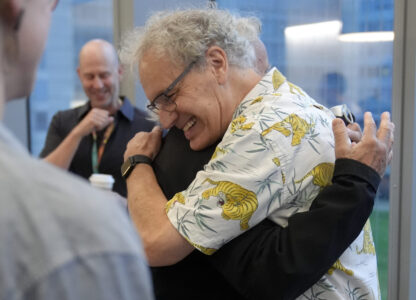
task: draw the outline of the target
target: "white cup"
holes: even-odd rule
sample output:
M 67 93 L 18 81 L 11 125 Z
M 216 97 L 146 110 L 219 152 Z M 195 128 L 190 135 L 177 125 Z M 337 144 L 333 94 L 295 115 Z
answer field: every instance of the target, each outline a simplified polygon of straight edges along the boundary
M 92 186 L 102 189 L 108 190 L 112 190 L 113 184 L 114 184 L 114 180 L 113 176 L 108 174 L 104 174 L 94 173 L 89 178 L 89 180 Z

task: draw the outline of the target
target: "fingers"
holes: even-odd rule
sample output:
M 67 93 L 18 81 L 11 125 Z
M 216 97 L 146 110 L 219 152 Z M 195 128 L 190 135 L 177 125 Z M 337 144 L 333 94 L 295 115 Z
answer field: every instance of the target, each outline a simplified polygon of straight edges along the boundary
M 390 150 L 390 151 L 387 158 L 387 164 L 388 166 L 391 162 L 393 157 L 393 150 Z
M 359 124 L 355 122 L 356 123 L 349 123 L 347 127 L 348 128 L 354 131 L 358 131 L 361 132 L 361 128 Z
M 107 117 L 103 119 L 99 123 L 96 127 L 97 130 L 101 130 L 105 128 L 114 121 L 114 117 L 110 116 Z
M 340 158 L 344 157 L 346 152 L 350 149 L 351 145 L 351 143 L 347 133 L 347 129 L 344 123 L 341 119 L 335 118 L 332 123 L 332 127 L 334 135 L 335 143 L 335 152 L 336 158 Z
M 150 132 L 138 132 L 128 143 L 124 155 L 125 159 L 130 156 L 138 154 L 145 155 L 149 157 L 153 160 L 158 153 L 161 145 L 161 141 L 162 131 L 159 126 L 155 126 Z
M 109 115 L 109 111 L 97 108 L 93 108 L 88 115 L 93 130 L 99 131 L 103 129 L 108 126 L 108 125 L 114 121 L 114 117 Z
M 377 132 L 377 138 L 385 145 L 387 153 L 387 164 L 390 164 L 391 161 L 393 156 L 394 130 L 395 126 L 393 125 L 395 124 L 390 121 L 390 116 L 389 112 L 384 112 L 381 116 L 381 120 L 379 129 Z
M 389 112 L 384 112 L 381 116 L 380 128 L 377 132 L 377 138 L 383 142 L 390 146 L 393 144 L 394 138 L 394 125 L 390 120 L 390 116 Z
M 350 123 L 349 125 L 348 123 L 347 129 L 348 135 L 351 141 L 357 143 L 361 140 L 362 136 L 362 132 L 359 124 L 357 123 Z
M 152 160 L 156 157 L 160 149 L 162 136 L 162 129 L 159 127 L 161 126 L 157 126 L 153 127 L 152 131 L 151 131 L 153 143 L 154 146 L 152 150 L 153 150 L 151 156 Z
M 364 117 L 364 128 L 363 135 L 362 139 L 374 138 L 376 137 L 376 133 L 377 127 L 373 118 L 371 112 L 365 112 Z
M 161 135 L 162 134 L 162 130 L 160 126 L 154 126 L 151 132 L 159 135 L 159 134 Z
M 354 130 L 351 130 L 351 129 L 347 127 L 347 132 L 348 136 L 351 141 L 352 142 L 357 143 L 361 140 L 362 136 L 362 133 Z
M 381 115 L 381 119 L 380 126 L 378 130 L 371 113 L 367 112 L 364 115 L 364 130 L 362 140 L 348 153 L 346 153 L 346 157 L 360 161 L 362 163 L 367 165 L 377 171 L 380 176 L 383 176 L 387 166 L 390 162 L 393 156 L 392 147 L 393 141 L 394 125 L 390 120 L 390 115 L 387 111 Z

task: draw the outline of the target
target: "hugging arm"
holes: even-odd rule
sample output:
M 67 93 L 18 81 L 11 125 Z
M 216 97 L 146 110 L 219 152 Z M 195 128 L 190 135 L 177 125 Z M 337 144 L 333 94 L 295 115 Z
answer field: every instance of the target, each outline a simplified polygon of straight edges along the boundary
M 268 220 L 262 222 L 244 234 L 229 242 L 212 256 L 207 258 L 218 271 L 238 290 L 249 299 L 292 299 L 300 295 L 322 277 L 336 260 L 359 234 L 371 213 L 378 185 L 387 165 L 391 161 L 394 125 L 390 120 L 389 113 L 383 113 L 379 131 L 370 114 L 366 112 L 364 134 L 361 141 L 357 143 L 350 143 L 345 125 L 339 120 L 334 120 L 333 125 L 336 147 L 336 161 L 332 185 L 325 188 L 313 202 L 310 211 L 296 214 L 290 217 L 286 228 L 281 227 Z
M 333 184 L 322 191 L 313 202 L 310 211 L 296 214 L 289 218 L 289 224 L 285 229 L 269 220 L 265 220 L 244 234 L 236 238 L 224 246 L 212 256 L 208 258 L 214 267 L 238 290 L 249 299 L 292 299 L 299 295 L 322 277 L 336 260 L 359 234 L 371 213 L 377 188 L 380 181 L 379 175 L 372 169 L 356 161 L 347 159 L 341 159 L 336 161 Z

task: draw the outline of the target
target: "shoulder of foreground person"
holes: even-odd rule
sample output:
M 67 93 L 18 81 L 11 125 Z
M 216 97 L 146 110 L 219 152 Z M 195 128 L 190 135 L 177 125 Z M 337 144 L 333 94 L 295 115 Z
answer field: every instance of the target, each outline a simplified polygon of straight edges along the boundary
M 109 194 L 94 189 L 85 181 L 58 169 L 44 162 L 22 155 L 9 162 L 0 160 L 0 169 L 8 171 L 6 176 L 1 176 L 2 211 L 0 223 L 1 258 L 7 257 L 7 263 L 0 263 L 0 295 L 19 295 L 25 299 L 136 299 L 139 292 L 146 299 L 152 299 L 152 290 L 149 272 L 140 240 L 126 213 Z

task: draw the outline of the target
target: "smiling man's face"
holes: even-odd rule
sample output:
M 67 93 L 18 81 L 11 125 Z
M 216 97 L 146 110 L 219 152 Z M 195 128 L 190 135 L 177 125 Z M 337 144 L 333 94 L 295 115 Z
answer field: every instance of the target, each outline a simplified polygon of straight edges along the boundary
M 209 146 L 222 137 L 231 120 L 232 112 L 226 112 L 224 108 L 223 101 L 227 101 L 221 91 L 221 87 L 218 83 L 209 65 L 202 71 L 194 68 L 172 89 L 168 95 L 172 101 L 176 103 L 176 109 L 170 112 L 162 110 L 158 111 L 159 120 L 163 128 L 169 128 L 173 126 L 183 130 L 186 138 L 190 141 L 190 147 L 194 150 L 201 150 Z M 165 57 L 161 58 L 155 56 L 150 52 L 143 57 L 139 65 L 139 69 L 140 81 L 148 99 L 153 99 L 165 90 L 184 70 L 186 66 L 180 68 L 176 67 Z
M 119 96 L 119 90 L 121 75 L 121 70 L 114 52 L 108 44 L 97 42 L 90 42 L 81 50 L 80 57 L 80 62 L 78 70 L 78 74 L 85 93 L 91 102 L 91 106 L 95 108 L 109 109 L 116 106 Z

